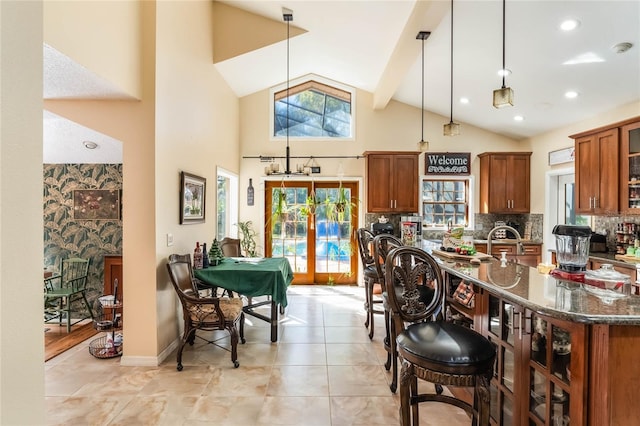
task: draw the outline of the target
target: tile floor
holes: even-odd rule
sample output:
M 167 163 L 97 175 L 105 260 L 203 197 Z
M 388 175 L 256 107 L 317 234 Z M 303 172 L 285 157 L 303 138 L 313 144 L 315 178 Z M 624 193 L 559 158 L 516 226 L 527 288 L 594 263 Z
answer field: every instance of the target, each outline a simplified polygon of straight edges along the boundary
M 45 363 L 45 393 L 48 425 L 316 425 L 398 425 L 398 395 L 391 394 L 388 385 L 392 376 L 384 368 L 386 354 L 382 343 L 384 328 L 382 315 L 376 315 L 376 334 L 370 341 L 364 324 L 363 291 L 360 287 L 291 286 L 288 293 L 289 305 L 280 319 L 279 342 L 270 343 L 268 323 L 247 316 L 245 330 L 246 343 L 238 347 L 240 368 L 234 369 L 228 352 L 197 340 L 193 347 L 186 346 L 183 356 L 184 370 L 178 373 L 174 353 L 158 367 L 122 367 L 118 359 L 97 359 L 89 354 L 87 341 Z M 470 425 L 469 417 L 461 410 L 444 404 L 428 403 L 421 405 L 421 425 Z M 229 345 L 226 337 L 221 343 Z

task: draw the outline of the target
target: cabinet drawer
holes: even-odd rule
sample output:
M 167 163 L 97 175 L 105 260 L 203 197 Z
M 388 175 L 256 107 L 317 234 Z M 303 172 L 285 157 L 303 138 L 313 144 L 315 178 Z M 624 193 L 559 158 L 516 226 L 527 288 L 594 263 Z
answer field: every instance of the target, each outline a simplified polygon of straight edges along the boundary
M 508 255 L 513 254 L 517 254 L 517 247 L 516 245 L 508 244 L 495 244 L 491 247 L 492 251 L 491 255 L 500 255 L 501 252 L 506 252 L 507 254 Z
M 524 254 L 529 255 L 540 255 L 541 253 L 541 246 L 539 245 L 524 245 Z

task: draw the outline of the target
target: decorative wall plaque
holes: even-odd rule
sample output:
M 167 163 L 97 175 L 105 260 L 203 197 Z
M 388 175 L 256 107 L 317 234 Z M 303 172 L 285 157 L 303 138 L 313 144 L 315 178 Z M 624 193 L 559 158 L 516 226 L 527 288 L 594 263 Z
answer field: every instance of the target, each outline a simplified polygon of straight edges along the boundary
M 435 153 L 427 152 L 425 155 L 425 174 L 430 175 L 470 175 L 470 153 L 453 153 L 449 152 L 443 153 Z

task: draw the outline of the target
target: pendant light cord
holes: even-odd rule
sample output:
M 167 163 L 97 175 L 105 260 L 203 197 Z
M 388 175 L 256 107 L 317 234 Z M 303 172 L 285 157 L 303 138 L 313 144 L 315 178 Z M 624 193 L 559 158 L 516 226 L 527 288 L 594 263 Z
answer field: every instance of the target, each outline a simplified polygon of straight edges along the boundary
M 424 68 L 425 64 L 424 57 L 424 49 L 425 37 L 422 37 L 422 94 L 421 113 L 422 119 L 421 138 L 421 142 L 424 142 L 424 89 Z
M 451 23 L 450 46 L 450 124 L 454 123 L 453 122 L 453 18 L 453 0 L 451 0 Z
M 290 81 L 290 61 L 289 59 L 290 49 L 289 45 L 290 41 L 290 21 L 292 18 L 287 20 L 287 53 L 286 57 L 287 65 L 287 92 L 286 115 L 286 173 L 290 173 L 290 159 L 289 136 L 289 125 L 290 127 L 289 118 L 289 107 L 290 101 L 289 97 Z
M 505 57 L 505 32 L 506 24 L 505 26 L 506 18 L 506 0 L 503 0 L 503 11 L 502 34 L 502 42 L 503 46 L 502 57 L 502 89 L 505 89 L 506 64 Z

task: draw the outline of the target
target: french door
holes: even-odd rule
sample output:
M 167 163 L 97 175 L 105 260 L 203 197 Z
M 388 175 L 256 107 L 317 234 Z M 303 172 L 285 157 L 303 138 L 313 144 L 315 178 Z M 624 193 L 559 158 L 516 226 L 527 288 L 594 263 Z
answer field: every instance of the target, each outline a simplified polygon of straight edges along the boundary
M 293 284 L 355 284 L 357 279 L 357 245 L 356 234 L 358 215 L 358 203 L 354 202 L 347 204 L 344 213 L 336 213 L 336 203 L 339 197 L 340 185 L 349 200 L 358 200 L 358 182 L 324 181 L 320 182 L 302 181 L 267 181 L 265 185 L 265 255 L 273 257 L 287 257 L 294 272 Z

